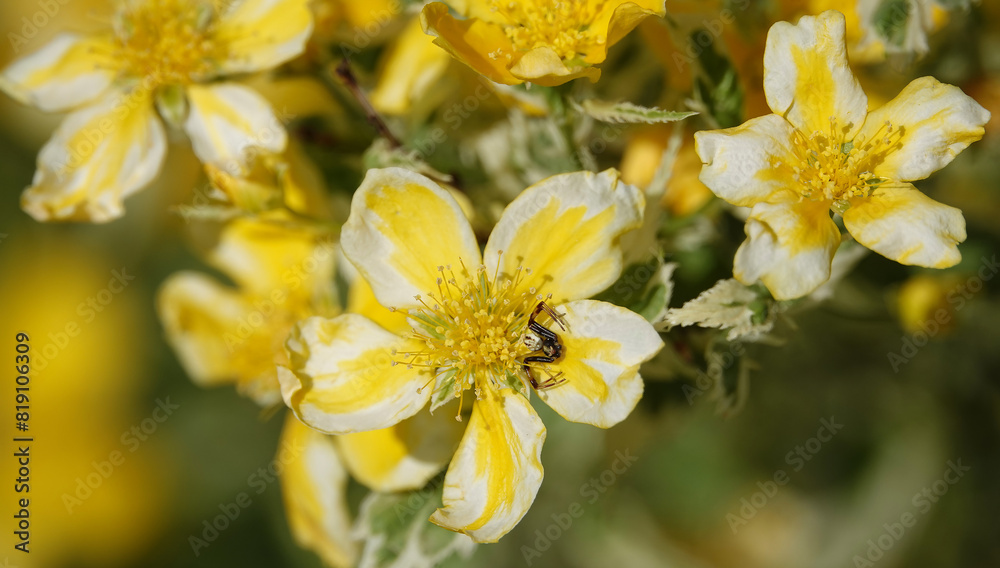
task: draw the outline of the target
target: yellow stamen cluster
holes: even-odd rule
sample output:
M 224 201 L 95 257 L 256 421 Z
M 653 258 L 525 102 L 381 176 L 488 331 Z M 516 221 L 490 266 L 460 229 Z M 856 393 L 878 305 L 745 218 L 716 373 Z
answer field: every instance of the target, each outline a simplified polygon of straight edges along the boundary
M 791 168 L 792 177 L 799 183 L 798 188 L 802 198 L 817 201 L 830 201 L 837 209 L 847 208 L 850 198 L 870 196 L 875 189 L 886 180 L 876 177 L 873 171 L 894 145 L 898 144 L 902 133 L 887 122 L 874 135 L 866 140 L 862 135 L 852 141 L 844 141 L 842 131 L 835 118 L 830 118 L 830 131 L 823 133 L 818 131 L 807 136 L 796 130 L 793 135 L 792 146 L 792 160 L 785 165 Z
M 601 1 L 546 0 L 531 2 L 518 2 L 507 0 L 493 0 L 492 9 L 504 17 L 509 24 L 503 28 L 517 51 L 526 51 L 543 46 L 551 47 L 563 60 L 572 59 L 591 50 L 593 47 L 601 45 L 606 41 L 602 34 L 595 34 L 590 28 L 595 22 L 605 3 Z
M 454 395 L 459 396 L 468 388 L 474 388 L 478 397 L 483 387 L 490 386 L 498 388 L 506 384 L 509 376 L 522 377 L 521 360 L 530 350 L 522 341 L 530 315 L 537 302 L 534 288 L 523 289 L 520 285 L 521 274 L 531 271 L 519 268 L 512 279 L 494 272 L 491 276 L 483 265 L 471 276 L 463 264 L 461 272 L 462 283 L 449 265 L 437 267 L 441 275 L 437 280 L 437 291 L 415 297 L 424 307 L 405 310 L 413 325 L 412 337 L 420 340 L 424 347 L 421 351 L 396 353 L 398 363 L 435 369 L 437 375 L 450 374 L 454 375 Z
M 116 42 L 118 49 L 116 56 L 124 62 L 132 77 L 151 79 L 155 85 L 185 85 L 208 78 L 214 70 L 214 62 L 223 60 L 226 56 L 224 49 L 210 37 L 215 14 L 211 3 L 189 0 L 133 0 L 125 3 L 116 20 Z

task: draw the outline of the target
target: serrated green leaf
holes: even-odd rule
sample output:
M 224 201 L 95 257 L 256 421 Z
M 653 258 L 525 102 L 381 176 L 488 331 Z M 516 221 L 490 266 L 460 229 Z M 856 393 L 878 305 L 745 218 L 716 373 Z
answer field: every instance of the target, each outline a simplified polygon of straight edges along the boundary
M 581 102 L 579 106 L 581 110 L 593 118 L 607 123 L 642 123 L 649 124 L 675 122 L 699 113 L 691 111 L 670 111 L 654 107 L 645 107 L 628 102 L 612 102 L 589 99 Z

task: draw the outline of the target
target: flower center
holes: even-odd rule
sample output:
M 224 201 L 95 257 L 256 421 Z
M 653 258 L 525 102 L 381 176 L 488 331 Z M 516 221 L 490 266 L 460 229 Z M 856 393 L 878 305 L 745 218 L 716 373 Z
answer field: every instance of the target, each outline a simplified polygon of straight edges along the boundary
M 601 0 L 576 1 L 572 0 L 543 0 L 531 2 L 517 2 L 510 0 L 493 0 L 490 7 L 505 18 L 510 23 L 503 29 L 517 51 L 526 51 L 546 45 L 551 48 L 564 60 L 572 59 L 591 50 L 594 46 L 603 44 L 606 39 L 590 34 L 589 29 L 600 13 L 605 2 Z
M 225 59 L 224 50 L 211 39 L 211 28 L 215 14 L 212 4 L 189 0 L 133 0 L 125 3 L 118 15 L 116 23 L 116 42 L 118 49 L 117 57 L 121 59 L 133 77 L 150 78 L 158 85 L 180 84 L 185 85 L 205 79 L 214 69 L 213 61 Z
M 421 351 L 394 353 L 397 363 L 436 369 L 437 389 L 445 388 L 458 397 L 468 388 L 474 388 L 478 397 L 484 387 L 500 388 L 524 382 L 522 358 L 532 351 L 526 331 L 531 312 L 539 301 L 535 288 L 524 289 L 520 284 L 522 274 L 530 274 L 530 269 L 518 268 L 513 278 L 487 273 L 485 266 L 480 266 L 471 278 L 463 263 L 462 272 L 465 281 L 461 284 L 450 266 L 438 266 L 437 291 L 416 297 L 423 307 L 404 310 L 411 322 L 412 336 L 423 344 Z
M 815 201 L 831 201 L 836 209 L 846 209 L 851 198 L 868 197 L 886 180 L 875 175 L 873 171 L 893 146 L 899 142 L 901 131 L 887 122 L 873 135 L 866 140 L 864 136 L 859 136 L 851 141 L 844 141 L 842 131 L 838 126 L 836 119 L 830 118 L 830 131 L 825 133 L 817 131 L 808 136 L 796 129 L 793 135 L 792 146 L 792 159 L 785 166 L 790 167 L 792 177 L 799 183 L 798 189 L 802 197 Z

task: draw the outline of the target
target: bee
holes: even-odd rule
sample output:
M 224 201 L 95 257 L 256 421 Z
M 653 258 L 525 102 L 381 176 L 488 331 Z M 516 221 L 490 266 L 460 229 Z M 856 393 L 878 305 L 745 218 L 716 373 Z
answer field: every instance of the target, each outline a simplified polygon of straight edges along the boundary
M 529 363 L 554 363 L 563 356 L 564 347 L 558 335 L 540 323 L 536 319 L 543 310 L 564 332 L 566 329 L 562 317 L 544 302 L 539 302 L 529 318 L 528 329 L 523 337 L 524 344 L 534 353 L 541 353 L 537 355 L 531 355 L 523 358 L 523 369 L 532 387 L 537 390 L 541 390 L 557 386 L 564 383 L 567 379 L 560 379 L 561 372 L 543 381 L 538 383 L 532 374 Z

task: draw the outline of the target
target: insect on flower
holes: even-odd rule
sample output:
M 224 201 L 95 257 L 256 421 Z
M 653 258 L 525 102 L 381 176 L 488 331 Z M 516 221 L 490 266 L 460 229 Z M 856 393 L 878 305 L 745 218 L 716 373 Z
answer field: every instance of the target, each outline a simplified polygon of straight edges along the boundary
M 529 319 L 528 328 L 523 337 L 524 344 L 535 353 L 539 352 L 543 354 L 530 356 L 523 358 L 523 369 L 532 387 L 536 390 L 541 390 L 554 387 L 564 383 L 566 379 L 560 378 L 563 373 L 561 371 L 539 384 L 532 374 L 530 363 L 554 363 L 562 357 L 564 347 L 557 334 L 536 321 L 537 316 L 543 311 L 549 315 L 556 324 L 565 332 L 566 328 L 561 315 L 548 306 L 544 301 L 540 301 L 533 311 Z

